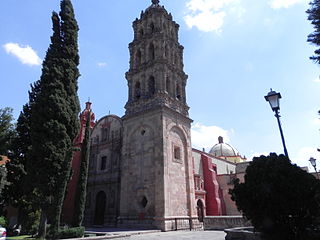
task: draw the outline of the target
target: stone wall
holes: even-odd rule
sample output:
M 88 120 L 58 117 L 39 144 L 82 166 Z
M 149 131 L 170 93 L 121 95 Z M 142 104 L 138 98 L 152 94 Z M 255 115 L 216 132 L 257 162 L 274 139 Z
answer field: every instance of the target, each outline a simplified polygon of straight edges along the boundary
M 221 196 L 223 199 L 226 208 L 225 215 L 232 216 L 236 216 L 240 215 L 240 212 L 238 211 L 234 201 L 232 201 L 231 196 L 229 193 L 229 189 L 231 189 L 233 188 L 232 179 L 233 179 L 238 176 L 234 175 L 229 175 L 225 174 L 223 175 L 218 175 L 217 178 L 221 192 Z
M 120 170 L 122 139 L 122 120 L 118 117 L 114 115 L 108 115 L 99 120 L 96 124 L 91 134 L 90 160 L 89 163 L 87 189 L 87 197 L 84 222 L 85 226 L 101 225 L 102 226 L 114 226 L 117 220 L 119 208 L 120 180 Z
M 245 220 L 242 216 L 206 216 L 204 219 L 204 230 L 223 230 L 229 228 L 239 227 L 243 227 L 250 226 L 251 225 L 249 221 Z

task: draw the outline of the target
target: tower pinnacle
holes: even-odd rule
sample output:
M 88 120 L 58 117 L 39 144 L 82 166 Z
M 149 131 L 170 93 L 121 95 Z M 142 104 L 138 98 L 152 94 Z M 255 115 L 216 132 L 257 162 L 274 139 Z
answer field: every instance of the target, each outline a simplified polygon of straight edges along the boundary
M 160 1 L 158 0 L 152 0 L 152 4 L 157 5 L 158 5 Z

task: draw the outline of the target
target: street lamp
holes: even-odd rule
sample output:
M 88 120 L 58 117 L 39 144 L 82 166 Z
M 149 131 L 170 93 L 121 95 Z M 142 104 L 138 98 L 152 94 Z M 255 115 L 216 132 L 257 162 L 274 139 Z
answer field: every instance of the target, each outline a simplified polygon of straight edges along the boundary
M 285 143 L 285 142 L 281 125 L 280 121 L 280 117 L 279 113 L 280 107 L 279 99 L 281 98 L 281 94 L 276 92 L 271 89 L 267 96 L 265 96 L 266 101 L 269 102 L 270 105 L 272 110 L 275 112 L 275 116 L 277 119 L 278 124 L 280 132 L 283 145 L 285 156 L 287 156 L 289 158 Z
M 311 156 L 309 160 L 311 164 L 314 168 L 317 175 L 318 180 L 319 179 L 319 175 L 316 169 L 316 159 L 312 157 Z

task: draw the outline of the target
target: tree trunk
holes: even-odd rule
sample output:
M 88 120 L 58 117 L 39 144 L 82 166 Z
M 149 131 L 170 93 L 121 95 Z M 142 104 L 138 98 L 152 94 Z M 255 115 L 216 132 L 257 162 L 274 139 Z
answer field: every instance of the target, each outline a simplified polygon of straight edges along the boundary
M 40 222 L 39 226 L 38 233 L 37 237 L 43 239 L 45 239 L 46 234 L 47 222 L 47 215 L 46 210 L 42 209 L 41 212 Z

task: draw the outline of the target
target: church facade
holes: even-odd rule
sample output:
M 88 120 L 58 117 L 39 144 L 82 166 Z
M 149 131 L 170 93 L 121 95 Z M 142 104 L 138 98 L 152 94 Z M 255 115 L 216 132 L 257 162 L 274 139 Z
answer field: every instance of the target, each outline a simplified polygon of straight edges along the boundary
M 151 5 L 133 22 L 134 40 L 129 44 L 130 58 L 130 66 L 126 76 L 128 87 L 128 98 L 125 108 L 125 115 L 121 117 L 113 115 L 108 115 L 95 122 L 90 103 L 86 103 L 86 108 L 80 115 L 81 129 L 76 141 L 81 147 L 86 119 L 89 115 L 92 127 L 85 221 L 85 226 L 136 226 L 157 228 L 165 231 L 177 229 L 177 220 L 185 221 L 194 226 L 203 220 L 204 216 L 235 215 L 239 214 L 228 193 L 228 189 L 232 186 L 232 178 L 236 177 L 237 164 L 245 161 L 233 147 L 223 143 L 223 139 L 219 137 L 219 143 L 213 147 L 209 153 L 191 148 L 191 125 L 192 121 L 189 117 L 186 99 L 186 86 L 188 77 L 183 70 L 183 49 L 178 40 L 179 25 L 173 20 L 172 16 L 157 0 L 153 0 Z M 72 221 L 72 205 L 75 201 L 73 192 L 76 184 L 81 155 L 77 152 L 73 160 L 73 177 L 68 187 L 69 191 L 65 202 L 62 220 L 67 223 Z

